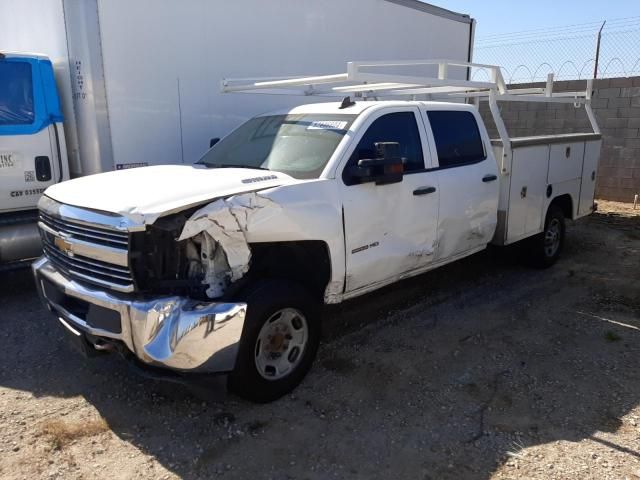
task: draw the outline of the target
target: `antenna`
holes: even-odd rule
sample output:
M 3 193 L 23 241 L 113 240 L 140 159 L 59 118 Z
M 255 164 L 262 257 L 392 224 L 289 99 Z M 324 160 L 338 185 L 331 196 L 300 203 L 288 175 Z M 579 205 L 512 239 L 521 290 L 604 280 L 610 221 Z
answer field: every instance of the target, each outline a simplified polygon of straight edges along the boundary
M 356 102 L 351 100 L 351 98 L 350 96 L 346 96 L 342 101 L 341 106 L 338 108 L 343 109 L 345 109 L 352 106 L 356 105 Z

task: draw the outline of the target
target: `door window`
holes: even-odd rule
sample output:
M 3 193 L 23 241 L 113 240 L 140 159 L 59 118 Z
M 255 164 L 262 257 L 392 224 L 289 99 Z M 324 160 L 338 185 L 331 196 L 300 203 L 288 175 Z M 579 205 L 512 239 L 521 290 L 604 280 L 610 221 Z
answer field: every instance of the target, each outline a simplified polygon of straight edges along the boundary
M 27 125 L 33 123 L 35 115 L 34 110 L 33 91 L 32 72 L 31 65 L 26 62 L 22 62 L 0 61 L 0 125 Z
M 478 126 L 474 115 L 467 111 L 428 111 L 427 115 L 432 129 L 437 150 L 440 168 L 447 168 L 479 162 L 487 158 Z
M 414 112 L 396 112 L 384 115 L 375 120 L 365 133 L 351 157 L 345 170 L 347 173 L 351 166 L 357 165 L 358 160 L 375 158 L 376 152 L 375 143 L 382 142 L 395 142 L 399 144 L 401 157 L 405 159 L 404 164 L 404 172 L 409 173 L 419 171 L 423 171 L 425 167 L 421 139 Z M 348 175 L 343 175 L 343 179 L 347 185 L 355 184 L 358 180 Z

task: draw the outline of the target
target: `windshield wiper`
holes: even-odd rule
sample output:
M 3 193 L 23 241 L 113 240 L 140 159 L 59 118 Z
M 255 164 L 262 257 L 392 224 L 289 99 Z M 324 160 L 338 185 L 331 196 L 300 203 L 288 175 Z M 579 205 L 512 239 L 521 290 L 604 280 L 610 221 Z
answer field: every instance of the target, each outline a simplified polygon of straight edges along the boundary
M 234 168 L 249 169 L 253 169 L 264 170 L 269 171 L 270 169 L 263 167 L 255 166 L 257 167 L 251 166 L 242 165 L 226 164 L 208 164 L 203 162 L 203 163 L 198 162 L 197 164 L 202 165 L 204 165 L 208 168 Z

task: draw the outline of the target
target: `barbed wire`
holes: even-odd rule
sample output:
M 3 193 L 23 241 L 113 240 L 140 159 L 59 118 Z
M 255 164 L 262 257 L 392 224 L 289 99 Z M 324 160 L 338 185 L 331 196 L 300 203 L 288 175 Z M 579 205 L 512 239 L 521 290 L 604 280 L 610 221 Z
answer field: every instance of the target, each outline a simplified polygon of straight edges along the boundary
M 490 35 L 478 38 L 475 45 L 484 45 L 488 43 L 502 43 L 506 40 L 515 38 L 518 39 L 534 36 L 538 39 L 542 36 L 554 36 L 564 37 L 569 33 L 582 32 L 597 33 L 603 23 L 603 19 L 599 21 L 579 24 L 567 25 L 507 33 Z M 606 20 L 607 30 L 610 31 L 616 30 L 630 25 L 635 26 L 640 20 L 640 16 L 628 17 Z
M 530 30 L 518 32 L 492 35 L 478 39 L 474 51 L 474 56 L 477 63 L 501 65 L 506 83 L 523 83 L 545 81 L 549 73 L 553 73 L 557 80 L 575 80 L 593 78 L 597 63 L 597 78 L 626 77 L 640 75 L 640 16 L 607 20 L 603 28 L 603 22 L 596 22 Z M 473 80 L 489 80 L 489 72 L 481 68 L 473 69 L 471 76 Z M 601 28 L 600 49 L 597 49 L 599 32 Z

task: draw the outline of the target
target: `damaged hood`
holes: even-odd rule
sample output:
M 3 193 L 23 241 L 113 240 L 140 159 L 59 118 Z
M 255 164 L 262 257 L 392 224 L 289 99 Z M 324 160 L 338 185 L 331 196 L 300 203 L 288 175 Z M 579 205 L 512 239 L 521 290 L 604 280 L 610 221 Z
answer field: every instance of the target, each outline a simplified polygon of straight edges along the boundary
M 44 194 L 54 200 L 69 205 L 119 214 L 137 223 L 151 224 L 159 217 L 209 200 L 299 182 L 289 176 L 280 172 L 239 168 L 210 168 L 176 165 L 165 165 L 110 172 L 83 177 L 49 187 Z

